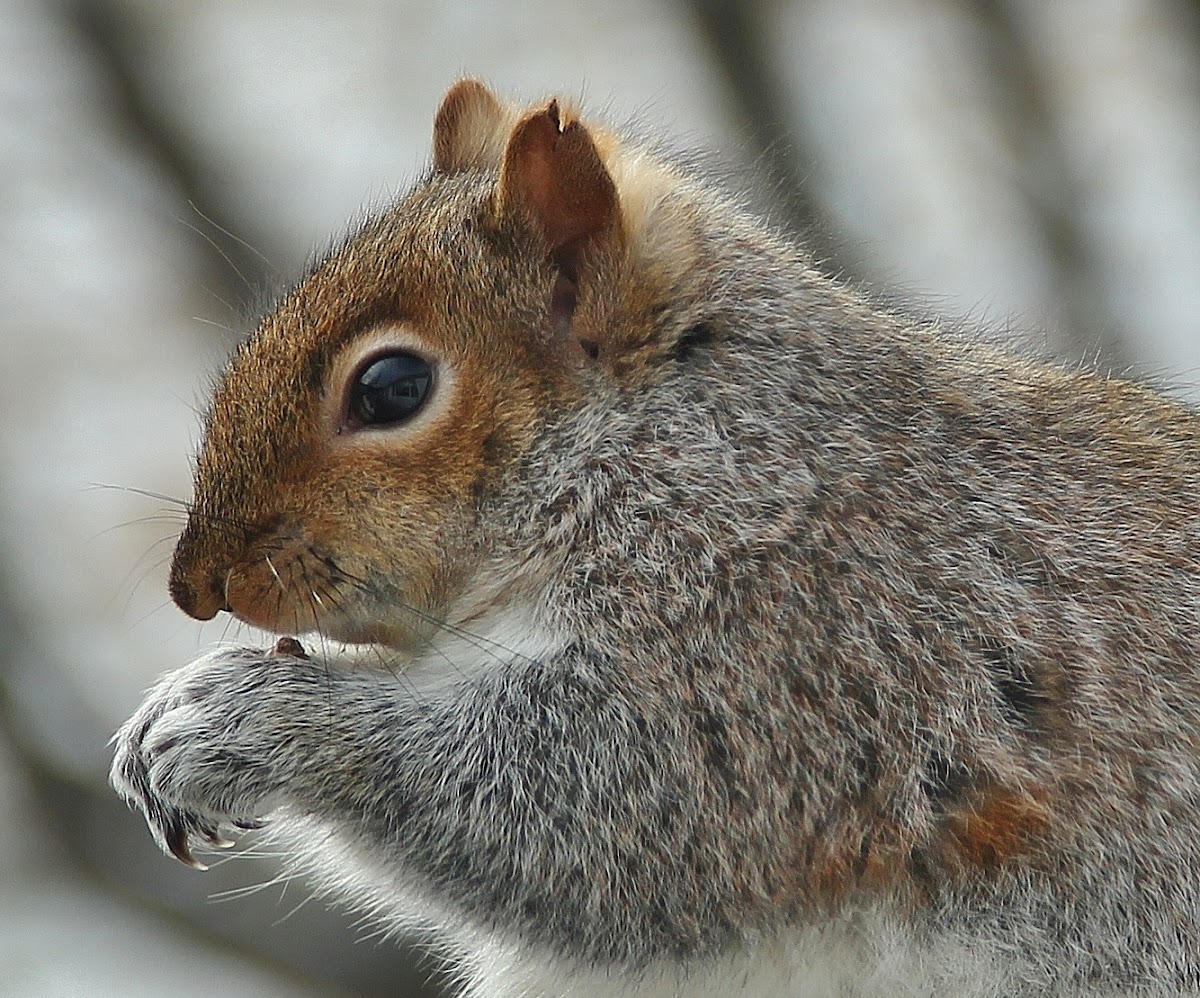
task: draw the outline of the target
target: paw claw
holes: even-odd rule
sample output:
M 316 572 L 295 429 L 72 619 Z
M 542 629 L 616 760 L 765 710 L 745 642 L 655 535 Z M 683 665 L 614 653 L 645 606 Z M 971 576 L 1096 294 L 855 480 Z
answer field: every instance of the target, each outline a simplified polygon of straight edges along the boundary
M 119 794 L 145 817 L 163 851 L 192 869 L 207 869 L 193 854 L 193 847 L 227 849 L 234 845 L 238 831 L 264 827 L 258 815 L 269 812 L 278 802 L 282 779 L 271 763 L 269 747 L 278 741 L 263 732 L 264 723 L 274 720 L 275 713 L 256 714 L 255 706 L 308 687 L 296 677 L 307 668 L 302 660 L 309 656 L 293 637 L 281 640 L 271 654 L 249 649 L 219 650 L 162 679 L 113 739 L 116 749 L 109 779 Z
M 213 848 L 223 850 L 229 849 L 236 845 L 236 840 L 220 834 L 218 831 L 213 833 L 206 833 L 205 838 L 207 844 Z
M 205 871 L 209 868 L 195 858 L 190 849 L 188 832 L 180 820 L 170 820 L 163 829 L 163 840 L 167 851 L 180 862 L 187 866 L 200 871 Z

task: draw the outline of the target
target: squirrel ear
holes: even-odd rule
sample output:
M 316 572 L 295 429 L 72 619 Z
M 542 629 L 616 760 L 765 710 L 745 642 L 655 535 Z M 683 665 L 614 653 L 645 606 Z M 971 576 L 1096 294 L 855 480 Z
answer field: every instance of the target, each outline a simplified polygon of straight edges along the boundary
M 499 167 L 506 137 L 513 115 L 482 82 L 474 79 L 464 79 L 453 85 L 444 98 L 435 117 L 433 137 L 433 169 L 439 173 L 454 173 L 474 169 L 485 170 Z
M 526 115 L 514 128 L 504 151 L 498 194 L 500 211 L 505 215 L 520 214 L 537 227 L 557 264 L 574 280 L 579 255 L 589 241 L 619 229 L 619 213 L 617 189 L 588 131 L 576 118 L 563 123 L 556 99 L 543 109 Z

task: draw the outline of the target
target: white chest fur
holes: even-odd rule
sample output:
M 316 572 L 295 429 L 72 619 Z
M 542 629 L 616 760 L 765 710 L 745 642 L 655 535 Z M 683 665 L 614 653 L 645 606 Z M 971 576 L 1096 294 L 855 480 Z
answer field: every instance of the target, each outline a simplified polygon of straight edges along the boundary
M 562 647 L 562 639 L 537 625 L 535 611 L 530 607 L 519 605 L 489 611 L 470 620 L 462 626 L 442 624 L 432 634 L 414 661 L 403 669 L 404 680 L 416 692 L 423 695 L 434 695 L 498 669 L 510 661 L 547 659 Z
M 737 957 L 685 974 L 665 967 L 635 979 L 559 966 L 518 953 L 496 940 L 472 940 L 467 998 L 933 998 L 999 998 L 1012 983 L 993 955 L 946 939 L 935 947 L 919 946 L 881 915 L 867 915 L 848 925 L 796 933 Z

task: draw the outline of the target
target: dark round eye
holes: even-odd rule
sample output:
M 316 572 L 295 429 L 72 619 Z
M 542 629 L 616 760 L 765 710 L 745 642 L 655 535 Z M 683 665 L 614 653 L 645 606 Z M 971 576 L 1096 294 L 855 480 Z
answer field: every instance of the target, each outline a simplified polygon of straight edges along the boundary
M 348 417 L 361 425 L 388 425 L 400 422 L 412 416 L 425 402 L 432 384 L 432 368 L 428 362 L 411 353 L 399 352 L 379 357 L 364 367 L 349 386 Z

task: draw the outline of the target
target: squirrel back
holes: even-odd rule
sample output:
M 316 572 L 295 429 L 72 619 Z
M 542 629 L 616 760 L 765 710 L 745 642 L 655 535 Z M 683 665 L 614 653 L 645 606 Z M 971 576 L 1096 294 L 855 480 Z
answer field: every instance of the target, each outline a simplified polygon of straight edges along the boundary
M 334 837 L 379 874 L 344 881 L 382 912 L 416 906 L 476 948 L 553 966 L 564 993 L 590 973 L 631 995 L 652 968 L 696 969 L 760 959 L 785 967 L 795 994 L 1181 994 L 1200 983 L 1200 418 L 1143 386 L 1010 355 L 980 340 L 898 315 L 824 273 L 798 245 L 686 171 L 553 103 L 521 113 L 469 80 L 449 93 L 436 119 L 433 169 L 411 192 L 347 239 L 289 291 L 232 360 L 215 394 L 198 463 L 194 506 L 175 555 L 170 592 L 184 611 L 203 619 L 223 610 L 274 632 L 370 645 L 400 673 L 320 667 L 306 736 L 292 689 L 311 662 L 241 654 L 226 712 L 258 698 L 239 754 L 273 776 L 258 799 L 213 788 L 212 824 L 279 808 L 300 826 L 327 829 L 296 848 L 321 867 Z M 860 963 L 826 991 L 803 978 L 833 930 Z M 116 782 L 151 815 L 159 813 L 132 776 L 133 746 Z M 517 992 L 512 968 L 479 977 L 479 994 Z M 901 939 L 907 955 L 902 973 L 881 957 Z

